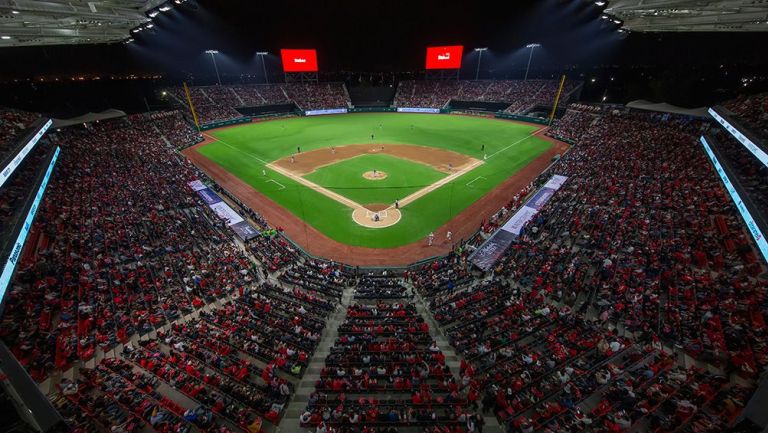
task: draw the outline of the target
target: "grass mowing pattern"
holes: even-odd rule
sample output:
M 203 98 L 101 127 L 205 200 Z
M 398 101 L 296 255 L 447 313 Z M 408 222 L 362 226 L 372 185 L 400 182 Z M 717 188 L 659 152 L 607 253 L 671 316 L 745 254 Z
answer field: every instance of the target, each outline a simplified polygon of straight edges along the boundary
M 334 240 L 351 245 L 378 248 L 389 248 L 408 244 L 424 238 L 429 232 L 435 230 L 551 147 L 551 143 L 531 135 L 538 127 L 480 117 L 391 113 L 373 113 L 293 118 L 251 124 L 214 132 L 213 136 L 220 140 L 198 148 L 199 152 Z M 269 169 L 262 175 L 264 164 L 294 154 L 300 146 L 302 151 L 351 144 L 371 143 L 412 144 L 447 149 L 481 159 L 486 155 L 491 156 L 483 165 L 443 186 L 404 208 L 401 222 L 384 230 L 365 228 L 352 222 L 350 209 L 329 198 Z M 338 184 L 356 182 L 355 178 L 333 181 Z
M 447 176 L 448 175 L 426 165 L 387 155 L 363 155 L 320 168 L 303 177 L 320 186 L 327 188 L 360 204 L 392 204 L 397 199 L 401 199 Z M 369 180 L 362 177 L 363 173 L 374 169 L 387 173 L 387 178 L 380 180 Z

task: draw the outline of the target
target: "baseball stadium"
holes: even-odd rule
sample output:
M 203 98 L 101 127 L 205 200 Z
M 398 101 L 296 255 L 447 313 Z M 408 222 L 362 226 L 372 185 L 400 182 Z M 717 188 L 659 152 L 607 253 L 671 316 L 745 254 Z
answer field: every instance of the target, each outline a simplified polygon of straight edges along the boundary
M 0 0 L 0 407 L 2 431 L 28 433 L 768 433 L 768 70 L 768 2 L 749 0 L 532 0 L 480 5 L 429 0 L 408 4 L 393 2 L 268 3 L 239 0 Z

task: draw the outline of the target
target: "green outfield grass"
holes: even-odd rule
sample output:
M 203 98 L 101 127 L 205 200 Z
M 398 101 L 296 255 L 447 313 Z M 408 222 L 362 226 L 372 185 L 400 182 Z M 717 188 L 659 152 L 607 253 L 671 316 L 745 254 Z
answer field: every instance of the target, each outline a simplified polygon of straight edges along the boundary
M 396 200 L 401 199 L 447 176 L 448 175 L 436 170 L 429 166 L 387 155 L 363 155 L 320 168 L 303 177 L 320 186 L 327 188 L 360 204 L 392 204 Z M 362 177 L 363 173 L 374 169 L 387 173 L 387 178 L 380 180 L 369 180 Z
M 199 152 L 331 238 L 346 244 L 378 248 L 389 248 L 415 242 L 445 223 L 552 146 L 550 142 L 531 135 L 538 126 L 478 117 L 391 113 L 374 113 L 293 118 L 251 124 L 211 132 L 218 141 L 198 148 Z M 447 149 L 479 159 L 488 158 L 484 164 L 403 208 L 401 221 L 392 227 L 381 229 L 364 228 L 352 222 L 350 208 L 265 167 L 266 164 L 295 153 L 300 145 L 302 151 L 349 144 L 371 143 L 412 144 Z M 319 184 L 335 187 L 335 191 L 360 203 L 389 202 L 395 200 L 384 181 L 365 181 L 355 160 L 359 157 L 317 170 L 306 177 Z M 428 171 L 416 173 L 406 166 L 419 164 L 386 156 L 395 161 L 392 169 L 382 169 L 392 176 L 393 190 L 420 189 Z M 369 189 L 353 191 L 362 182 L 379 185 L 379 190 Z M 350 194 L 365 193 L 363 197 L 352 198 Z M 398 191 L 395 198 L 402 196 Z

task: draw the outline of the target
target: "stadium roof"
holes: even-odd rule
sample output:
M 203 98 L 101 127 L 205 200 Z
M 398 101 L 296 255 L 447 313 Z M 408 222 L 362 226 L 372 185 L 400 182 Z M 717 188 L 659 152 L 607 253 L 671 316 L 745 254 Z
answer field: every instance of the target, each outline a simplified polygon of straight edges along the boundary
M 72 0 L 49 0 L 45 1 L 27 0 L 0 0 L 0 47 L 21 46 L 106 43 L 123 41 L 129 38 L 132 29 L 150 22 L 147 12 L 164 4 L 168 0 L 96 0 L 92 1 Z
M 615 16 L 624 21 L 624 27 L 632 31 L 657 32 L 743 32 L 768 31 L 768 0 L 612 0 L 607 3 L 606 13 Z

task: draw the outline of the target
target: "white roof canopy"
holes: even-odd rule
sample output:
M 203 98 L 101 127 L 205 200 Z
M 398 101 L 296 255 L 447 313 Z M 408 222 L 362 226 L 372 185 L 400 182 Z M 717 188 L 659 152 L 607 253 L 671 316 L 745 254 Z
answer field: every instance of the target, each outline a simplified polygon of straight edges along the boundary
M 685 108 L 666 103 L 655 103 L 645 100 L 634 100 L 625 105 L 630 108 L 652 111 L 685 115 L 703 117 L 708 117 L 709 115 L 706 107 L 692 108 Z
M 145 13 L 167 1 L 165 0 L 108 0 L 94 1 L 72 0 L 0 0 L 0 47 L 75 44 L 91 44 L 117 42 L 127 39 L 130 35 L 130 30 L 151 20 Z
M 768 3 L 764 0 L 609 0 L 605 12 L 624 20 L 624 27 L 633 31 L 656 32 L 686 32 L 697 31 L 745 32 L 768 31 Z

